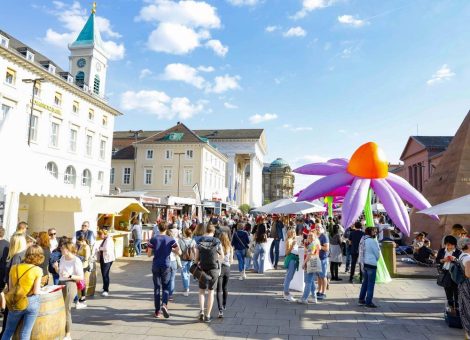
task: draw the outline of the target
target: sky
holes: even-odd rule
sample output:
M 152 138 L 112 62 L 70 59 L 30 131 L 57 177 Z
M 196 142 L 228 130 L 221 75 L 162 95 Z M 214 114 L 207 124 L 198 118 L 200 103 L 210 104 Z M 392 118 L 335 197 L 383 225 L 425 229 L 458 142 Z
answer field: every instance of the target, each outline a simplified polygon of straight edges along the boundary
M 399 0 L 387 1 L 365 0 L 215 0 L 197 1 L 143 0 L 97 0 L 97 19 L 107 52 L 110 56 L 106 91 L 110 105 L 125 113 L 115 121 L 115 130 L 143 129 L 148 130 L 167 129 L 180 120 L 193 129 L 264 128 L 267 136 L 268 152 L 265 163 L 282 156 L 293 168 L 307 163 L 339 157 L 350 157 L 356 148 L 368 141 L 375 141 L 381 146 L 391 163 L 397 162 L 410 135 L 453 135 L 469 110 L 469 93 L 470 73 L 468 52 L 470 48 L 470 2 L 466 0 Z M 18 0 L 1 3 L 0 28 L 49 57 L 63 68 L 68 69 L 68 44 L 74 41 L 90 13 L 92 1 L 73 1 Z M 307 176 L 297 176 L 295 189 L 300 189 L 312 180 Z

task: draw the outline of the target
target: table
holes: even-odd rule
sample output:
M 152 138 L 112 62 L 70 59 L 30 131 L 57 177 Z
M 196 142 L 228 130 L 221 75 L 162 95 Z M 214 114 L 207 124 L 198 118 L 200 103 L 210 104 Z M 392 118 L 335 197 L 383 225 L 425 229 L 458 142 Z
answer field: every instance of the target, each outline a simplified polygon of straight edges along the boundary
M 294 276 L 290 284 L 289 288 L 293 290 L 303 292 L 305 284 L 304 283 L 304 272 L 303 268 L 304 260 L 304 254 L 305 252 L 304 248 L 299 248 L 299 270 L 295 272 Z

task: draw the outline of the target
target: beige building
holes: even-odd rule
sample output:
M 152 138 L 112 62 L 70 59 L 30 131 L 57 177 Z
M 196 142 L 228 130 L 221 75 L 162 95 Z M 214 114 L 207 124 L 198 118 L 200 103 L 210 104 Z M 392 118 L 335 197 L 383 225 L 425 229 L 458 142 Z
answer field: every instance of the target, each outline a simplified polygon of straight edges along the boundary
M 278 158 L 271 163 L 266 165 L 263 169 L 263 195 L 265 204 L 271 202 L 281 199 L 293 197 L 293 193 L 295 178 L 291 168 L 286 161 L 281 158 Z

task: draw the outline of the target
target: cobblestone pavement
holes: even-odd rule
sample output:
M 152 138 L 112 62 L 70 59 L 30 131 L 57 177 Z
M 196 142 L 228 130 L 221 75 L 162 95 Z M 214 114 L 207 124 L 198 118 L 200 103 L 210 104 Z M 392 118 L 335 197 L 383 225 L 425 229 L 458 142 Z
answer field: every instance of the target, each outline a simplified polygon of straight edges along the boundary
M 129 339 L 133 340 L 148 339 L 351 339 L 430 339 L 463 339 L 463 330 L 449 329 L 443 321 L 444 293 L 434 280 L 412 279 L 397 279 L 388 285 L 377 285 L 375 302 L 381 307 L 375 310 L 368 310 L 356 305 L 359 288 L 359 284 L 349 284 L 346 280 L 339 283 L 333 283 L 327 293 L 328 298 L 319 304 L 303 305 L 283 301 L 281 297 L 284 270 L 268 271 L 263 275 L 250 273 L 246 281 L 239 281 L 233 266 L 228 304 L 224 319 L 216 319 L 217 307 L 213 311 L 214 318 L 211 324 L 197 322 L 198 310 L 197 286 L 192 280 L 190 297 L 184 297 L 181 293 L 181 277 L 177 276 L 175 302 L 169 305 L 171 319 L 153 319 L 153 289 L 151 275 L 151 260 L 145 257 L 118 260 L 114 263 L 111 272 L 111 291 L 109 297 L 103 298 L 98 294 L 88 300 L 88 309 L 73 310 L 73 328 L 72 335 L 74 339 Z M 102 289 L 99 282 L 96 291 Z

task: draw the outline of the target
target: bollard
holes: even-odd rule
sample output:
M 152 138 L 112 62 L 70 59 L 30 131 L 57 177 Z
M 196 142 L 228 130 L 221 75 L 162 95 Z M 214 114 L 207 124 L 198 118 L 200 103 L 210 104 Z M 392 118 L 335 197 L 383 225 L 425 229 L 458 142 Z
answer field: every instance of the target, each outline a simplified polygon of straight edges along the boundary
M 395 250 L 396 244 L 392 241 L 383 241 L 381 244 L 381 252 L 385 263 L 389 273 L 392 277 L 396 277 L 397 275 L 396 262 L 396 254 Z

